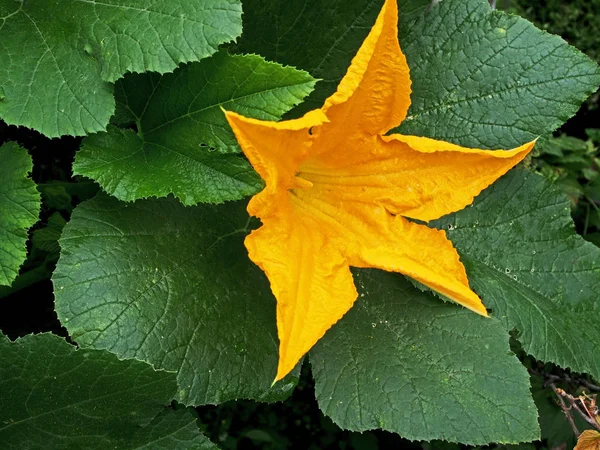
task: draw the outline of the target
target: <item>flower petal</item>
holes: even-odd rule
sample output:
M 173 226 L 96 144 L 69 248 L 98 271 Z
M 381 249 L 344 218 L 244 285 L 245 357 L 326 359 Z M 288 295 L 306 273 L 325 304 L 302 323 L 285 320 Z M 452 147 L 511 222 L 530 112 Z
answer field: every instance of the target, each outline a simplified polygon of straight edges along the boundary
M 400 48 L 398 40 L 398 9 L 396 0 L 386 0 L 376 22 L 354 58 L 346 74 L 338 86 L 337 92 L 327 99 L 322 109 L 332 122 L 338 121 L 339 133 L 364 131 L 371 134 L 381 134 L 399 125 L 404 119 L 410 105 L 410 84 L 409 69 L 405 57 Z
M 390 214 L 384 207 L 374 204 L 346 201 L 339 201 L 339 196 L 329 194 L 324 190 L 316 191 L 312 188 L 296 190 L 295 194 L 306 215 L 310 215 L 320 222 L 320 233 L 327 233 L 351 266 L 366 268 L 371 267 L 405 274 L 426 285 L 452 300 L 486 317 L 487 312 L 478 296 L 470 289 L 464 267 L 459 259 L 459 255 L 443 231 L 432 229 L 424 225 L 413 223 L 402 217 Z
M 280 343 L 279 352 L 279 364 L 275 381 L 280 380 L 291 371 L 302 357 L 325 333 L 334 324 L 351 308 L 357 296 L 352 276 L 348 264 L 335 247 L 327 235 L 320 233 L 321 224 L 291 204 L 289 193 L 285 199 L 280 199 L 278 216 L 263 221 L 264 225 L 250 234 L 245 242 L 251 260 L 265 272 L 271 284 L 271 288 L 277 300 L 277 326 Z
M 412 223 L 399 215 L 390 219 L 385 229 L 373 227 L 373 233 L 378 235 L 377 245 L 365 245 L 352 257 L 348 256 L 350 264 L 355 267 L 372 267 L 404 274 L 409 276 L 459 304 L 483 316 L 487 316 L 487 312 L 478 295 L 470 289 L 465 269 L 453 244 L 448 240 L 444 231 L 429 228 L 424 225 Z
M 267 184 L 286 189 L 294 186 L 294 175 L 300 163 L 307 153 L 313 141 L 310 128 L 324 124 L 329 119 L 319 110 L 312 110 L 299 119 L 278 122 L 266 121 L 249 118 L 233 112 L 224 110 L 227 119 L 242 150 L 254 168 Z
M 436 219 L 446 214 L 460 210 L 472 202 L 474 197 L 522 160 L 533 148 L 535 141 L 531 142 L 509 151 L 470 149 L 442 141 L 412 136 L 392 135 L 373 138 L 364 142 L 353 154 L 339 156 L 334 153 L 318 155 L 307 160 L 301 166 L 299 176 L 314 184 L 314 190 L 324 190 L 338 197 L 338 201 L 355 201 L 383 205 L 390 213 L 425 221 Z

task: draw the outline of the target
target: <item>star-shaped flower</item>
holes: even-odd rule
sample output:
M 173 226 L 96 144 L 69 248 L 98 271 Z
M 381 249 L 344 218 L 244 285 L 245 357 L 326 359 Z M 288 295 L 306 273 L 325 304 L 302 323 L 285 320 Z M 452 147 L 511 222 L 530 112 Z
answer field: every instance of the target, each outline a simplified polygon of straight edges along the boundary
M 252 232 L 245 240 L 250 259 L 266 273 L 277 301 L 277 324 L 280 343 L 277 381 L 289 373 L 305 353 L 352 307 L 357 295 L 350 267 L 377 268 L 407 275 L 460 304 L 482 315 L 488 315 L 480 299 L 470 288 L 465 270 L 454 247 L 443 232 L 406 219 L 411 218 L 426 222 L 459 210 L 470 204 L 479 193 L 523 159 L 533 147 L 534 141 L 509 151 L 470 149 L 430 138 L 386 133 L 404 120 L 410 104 L 410 86 L 409 67 L 397 41 L 397 0 L 386 0 L 377 20 L 334 94 L 326 100 L 322 108 L 311 111 L 300 119 L 277 122 L 261 121 L 226 111 L 226 116 L 243 151 L 266 184 L 265 189 L 251 199 L 247 212 L 262 219 L 262 227 Z

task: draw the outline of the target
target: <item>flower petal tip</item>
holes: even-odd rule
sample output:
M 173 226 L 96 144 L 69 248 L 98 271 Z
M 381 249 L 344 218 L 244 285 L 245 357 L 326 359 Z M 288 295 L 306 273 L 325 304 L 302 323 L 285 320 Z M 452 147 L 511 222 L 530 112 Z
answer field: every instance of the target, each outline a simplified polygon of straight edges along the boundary
M 278 382 L 280 381 L 287 376 L 292 369 L 284 369 L 281 367 L 281 363 L 280 361 L 276 377 L 274 379 L 271 385 L 271 388 Z
M 487 310 L 481 301 L 480 304 L 475 306 L 476 307 L 471 307 L 467 306 L 467 308 L 481 316 L 486 317 L 484 318 L 489 318 L 490 316 Z

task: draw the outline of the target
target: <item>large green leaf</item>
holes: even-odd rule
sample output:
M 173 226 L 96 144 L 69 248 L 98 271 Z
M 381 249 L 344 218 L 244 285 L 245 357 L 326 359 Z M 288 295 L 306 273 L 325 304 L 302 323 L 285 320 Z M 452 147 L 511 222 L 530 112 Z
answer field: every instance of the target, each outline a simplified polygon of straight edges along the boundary
M 26 258 L 26 243 L 29 228 L 37 222 L 40 210 L 40 196 L 33 181 L 27 176 L 32 169 L 32 160 L 25 150 L 14 143 L 7 143 L 0 147 L 0 285 L 10 285 L 18 274 L 19 268 Z
M 244 0 L 244 31 L 237 48 L 241 52 L 258 53 L 270 60 L 297 67 L 306 70 L 316 77 L 321 78 L 314 91 L 299 108 L 294 109 L 295 116 L 308 110 L 320 107 L 327 96 L 333 93 L 374 22 L 383 4 L 383 0 L 332 0 L 325 2 L 318 0 L 307 0 L 300 2 L 292 2 L 284 0 Z M 430 4 L 431 0 L 399 0 L 401 30 L 405 30 Z
M 178 400 L 187 404 L 218 403 L 237 398 L 279 399 L 288 395 L 295 384 L 297 374 L 269 389 L 276 372 L 278 345 L 275 321 L 275 302 L 266 279 L 260 270 L 247 257 L 243 242 L 247 230 L 248 216 L 242 203 L 213 206 L 184 207 L 173 199 L 143 200 L 130 205 L 102 195 L 77 207 L 60 240 L 62 254 L 53 278 L 58 316 L 78 345 L 109 350 L 119 356 L 144 360 L 159 368 L 178 371 Z
M 48 136 L 79 135 L 104 130 L 114 110 L 113 83 L 127 72 L 153 71 L 163 73 L 171 71 L 181 62 L 201 60 L 215 52 L 219 44 L 230 41 L 241 33 L 241 5 L 239 0 L 109 0 L 105 1 L 85 0 L 0 0 L 0 117 L 9 124 L 24 125 L 36 129 Z
M 407 57 L 411 71 L 412 87 L 412 107 L 399 132 L 449 140 L 463 145 L 488 148 L 510 148 L 553 130 L 576 112 L 581 102 L 600 85 L 600 72 L 596 64 L 561 39 L 537 29 L 526 20 L 490 9 L 487 0 L 444 0 L 423 15 L 423 3 L 418 0 L 399 0 L 400 44 Z M 383 1 L 355 0 L 332 1 L 330 7 L 320 8 L 317 0 L 293 3 L 283 0 L 245 0 L 244 31 L 240 43 L 241 50 L 259 53 L 275 61 L 299 67 L 324 80 L 301 107 L 301 111 L 320 106 L 325 98 L 333 92 L 374 21 Z M 299 41 L 296 36 L 307 36 Z
M 597 89 L 600 82 L 600 70 L 597 64 L 560 38 L 540 30 L 522 18 L 491 10 L 486 0 L 443 0 L 427 15 L 417 22 L 401 44 L 408 57 L 413 83 L 412 105 L 399 131 L 405 134 L 414 134 L 449 140 L 466 146 L 494 148 L 511 148 L 554 130 L 561 125 L 578 110 L 583 100 Z
M 539 437 L 537 414 L 529 389 L 529 378 L 525 369 L 510 351 L 507 333 L 498 321 L 483 318 L 453 304 L 443 302 L 427 293 L 418 291 L 400 275 L 373 270 L 362 270 L 353 272 L 360 296 L 353 308 L 325 336 L 309 354 L 315 379 L 317 399 L 322 410 L 343 428 L 359 431 L 380 428 L 397 433 L 411 440 L 430 440 L 435 439 L 472 444 L 531 441 Z
M 99 182 L 106 191 L 120 199 L 128 201 L 151 196 L 161 197 L 173 193 L 187 205 L 203 202 L 218 202 L 237 199 L 256 193 L 263 184 L 244 158 L 229 153 L 239 152 L 239 147 L 220 107 L 266 120 L 276 120 L 311 91 L 316 81 L 307 73 L 265 61 L 257 55 L 230 56 L 222 52 L 199 63 L 187 65 L 174 73 L 163 76 L 148 74 L 127 77 L 117 85 L 117 98 L 120 104 L 117 122 L 135 122 L 138 133 L 111 127 L 107 134 L 99 134 L 86 138 L 74 164 L 75 173 L 89 177 Z
M 207 449 L 216 448 L 199 431 L 195 423 L 196 418 L 186 410 L 164 410 L 164 404 L 170 402 L 176 390 L 175 373 L 156 371 L 149 365 L 138 361 L 123 361 L 106 351 L 78 350 L 59 337 L 52 334 L 30 335 L 12 342 L 0 333 L 0 442 L 5 450 L 37 449 L 76 450 L 117 448 L 121 450 L 138 449 Z
M 570 217 L 569 203 L 565 196 L 541 177 L 524 171 L 517 170 L 511 172 L 478 197 L 473 206 L 435 222 L 433 226 L 446 228 L 450 238 L 457 248 L 466 267 L 471 285 L 508 331 L 517 328 L 524 350 L 540 360 L 552 362 L 579 372 L 587 372 L 600 380 L 600 335 L 597 331 L 600 314 L 600 249 L 577 235 Z

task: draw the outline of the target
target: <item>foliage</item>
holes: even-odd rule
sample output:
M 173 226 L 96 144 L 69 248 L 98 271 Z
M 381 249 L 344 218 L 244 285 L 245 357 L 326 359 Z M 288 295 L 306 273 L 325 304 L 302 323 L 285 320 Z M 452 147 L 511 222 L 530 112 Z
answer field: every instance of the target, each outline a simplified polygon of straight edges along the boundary
M 571 203 L 572 215 L 582 236 L 590 241 L 600 245 L 600 145 L 600 129 L 587 129 L 588 140 L 583 140 L 575 137 L 563 135 L 545 140 L 537 149 L 537 154 L 533 164 L 533 168 L 555 184 L 567 195 Z
M 600 0 L 576 0 L 567 2 L 560 0 L 545 0 L 541 2 L 534 0 L 497 0 L 497 6 L 511 13 L 522 16 L 530 20 L 542 29 L 554 34 L 560 35 L 572 45 L 579 49 L 596 61 L 600 63 Z M 585 102 L 588 108 L 595 110 L 600 106 L 600 92 L 596 92 Z
M 249 260 L 242 241 L 260 224 L 247 216 L 247 198 L 264 187 L 241 152 L 220 107 L 263 120 L 297 117 L 318 106 L 333 92 L 380 10 L 383 0 L 341 0 L 290 2 L 282 0 L 94 1 L 0 1 L 0 181 L 0 343 L 0 448 L 236 448 L 238 437 L 257 448 L 286 448 L 299 444 L 286 435 L 292 427 L 314 440 L 301 448 L 375 448 L 403 444 L 410 448 L 458 448 L 458 444 L 506 446 L 543 438 L 550 447 L 574 438 L 557 404 L 552 384 L 576 396 L 597 387 L 600 371 L 597 319 L 600 308 L 600 249 L 576 235 L 568 211 L 574 214 L 578 230 L 588 241 L 600 243 L 599 130 L 589 129 L 587 139 L 560 136 L 539 142 L 529 167 L 513 170 L 477 197 L 471 206 L 428 225 L 446 230 L 466 267 L 470 283 L 491 312 L 490 320 L 474 315 L 400 275 L 369 269 L 353 271 L 360 299 L 308 354 L 300 377 L 300 364 L 286 379 L 271 386 L 278 362 L 275 301 L 265 274 Z M 600 68 L 583 54 L 523 19 L 488 9 L 487 0 L 447 0 L 431 6 L 429 0 L 398 0 L 401 16 L 399 35 L 412 74 L 412 107 L 399 131 L 481 148 L 509 148 L 555 131 L 600 84 Z M 596 58 L 595 10 L 577 1 L 543 11 L 520 2 L 521 10 L 552 31 L 569 28 L 564 37 Z M 278 422 L 285 413 L 300 423 L 286 429 Z M 295 403 L 274 403 L 290 397 L 311 406 L 299 411 Z M 589 26 L 573 25 L 573 16 L 590 18 Z M 228 418 L 234 412 L 247 418 L 246 425 Z M 430 443 L 400 441 L 401 437 Z
M 26 250 L 27 230 L 37 222 L 40 208 L 40 194 L 36 191 L 34 183 L 27 177 L 32 167 L 32 162 L 26 151 L 13 143 L 9 143 L 0 147 L 0 176 L 2 180 L 0 187 L 0 209 L 2 213 L 0 217 L 0 285 L 10 285 L 17 276 L 18 270 L 26 256 Z
M 195 428 L 193 415 L 185 410 L 174 411 L 164 408 L 163 404 L 171 398 L 176 387 L 174 373 L 155 371 L 150 365 L 137 361 L 121 361 L 107 351 L 77 350 L 59 337 L 49 334 L 27 336 L 14 342 L 0 334 L 0 348 L 3 364 L 0 370 L 0 388 L 3 393 L 0 403 L 0 440 L 6 449 L 43 449 L 48 447 L 66 449 L 94 449 L 117 448 L 121 449 L 148 448 L 172 448 L 176 445 L 206 449 L 216 448 Z
M 219 44 L 233 39 L 241 32 L 241 6 L 238 0 L 182 1 L 160 0 L 96 2 L 91 0 L 46 1 L 42 0 L 25 1 L 1 0 L 0 5 L 0 40 L 3 44 L 0 48 L 0 59 L 4 62 L 0 67 L 0 115 L 7 123 L 32 127 L 48 136 L 74 135 L 79 136 L 104 130 L 115 107 L 112 84 L 128 72 L 153 71 L 163 73 L 172 71 L 181 62 L 199 60 L 215 52 Z
M 129 77 L 117 83 L 118 120 L 123 124 L 135 123 L 138 132 L 109 126 L 108 133 L 93 135 L 85 139 L 74 163 L 74 173 L 93 178 L 109 193 L 122 200 L 129 201 L 152 196 L 162 197 L 172 193 L 188 206 L 202 202 L 218 203 L 228 200 L 236 200 L 258 192 L 263 184 L 244 159 L 234 154 L 240 151 L 220 108 L 224 107 L 271 120 L 278 119 L 312 90 L 315 80 L 307 73 L 268 62 L 255 55 L 233 56 L 221 52 L 197 64 L 184 66 L 172 74 L 161 76 L 150 74 Z M 210 85 L 219 85 L 219 90 L 210 90 Z M 123 157 L 123 149 L 127 149 L 128 156 Z
M 550 33 L 559 35 L 593 59 L 600 62 L 600 2 L 596 0 L 578 0 L 566 2 L 559 0 L 545 0 L 541 2 L 533 0 L 498 0 L 497 5 L 505 10 L 522 16 L 531 20 L 542 29 L 546 30 Z

